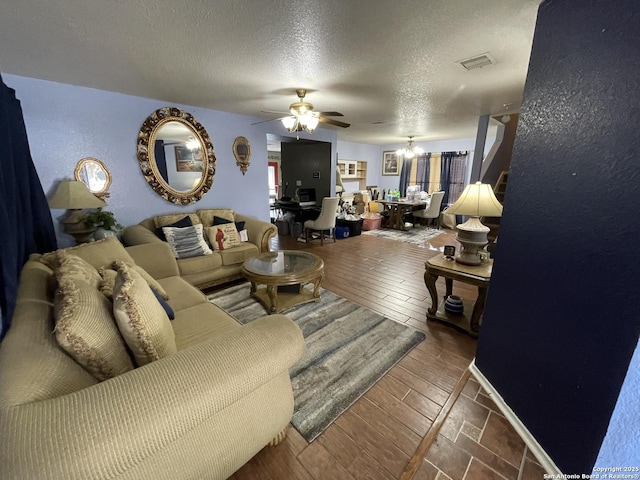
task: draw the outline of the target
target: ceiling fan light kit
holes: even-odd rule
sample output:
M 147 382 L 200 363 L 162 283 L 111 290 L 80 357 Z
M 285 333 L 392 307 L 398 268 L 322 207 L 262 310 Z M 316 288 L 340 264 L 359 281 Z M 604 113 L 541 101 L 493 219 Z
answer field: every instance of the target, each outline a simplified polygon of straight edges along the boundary
M 278 118 L 289 133 L 304 131 L 310 134 L 314 132 L 320 122 L 343 128 L 348 128 L 350 124 L 329 118 L 332 116 L 343 116 L 343 114 L 335 111 L 323 112 L 315 112 L 313 104 L 305 101 L 304 98 L 307 92 L 304 88 L 295 90 L 300 101 L 290 104 L 289 108 L 289 112 L 285 112 L 263 111 L 263 113 L 286 113 L 286 116 Z

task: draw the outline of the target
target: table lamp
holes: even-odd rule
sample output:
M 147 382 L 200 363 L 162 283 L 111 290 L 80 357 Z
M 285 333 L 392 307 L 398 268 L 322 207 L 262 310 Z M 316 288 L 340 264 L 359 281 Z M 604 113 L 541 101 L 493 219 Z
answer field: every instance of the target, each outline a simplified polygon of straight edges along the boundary
M 48 201 L 49 207 L 53 209 L 68 209 L 72 211 L 64 218 L 61 221 L 64 233 L 74 236 L 77 243 L 85 243 L 96 228 L 84 226 L 82 209 L 87 208 L 97 208 L 104 207 L 106 203 L 89 191 L 85 184 L 81 181 L 69 180 L 62 180 L 59 184 L 54 194 Z
M 479 265 L 481 261 L 478 255 L 478 250 L 488 244 L 487 234 L 491 230 L 480 222 L 480 217 L 498 217 L 502 215 L 503 208 L 493 193 L 491 185 L 478 182 L 467 185 L 458 200 L 445 211 L 448 213 L 469 216 L 468 220 L 464 223 L 457 225 L 457 239 L 462 245 L 462 252 L 455 258 L 456 262 L 467 265 Z

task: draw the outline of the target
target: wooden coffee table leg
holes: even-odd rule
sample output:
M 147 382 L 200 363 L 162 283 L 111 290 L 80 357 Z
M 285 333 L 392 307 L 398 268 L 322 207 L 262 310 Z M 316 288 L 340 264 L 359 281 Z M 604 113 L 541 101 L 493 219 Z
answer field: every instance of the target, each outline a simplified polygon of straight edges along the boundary
M 322 274 L 314 280 L 313 285 L 314 283 L 314 287 L 313 294 L 314 298 L 319 298 L 320 296 L 320 286 L 322 282 L 324 277 L 324 273 L 320 273 Z
M 480 320 L 485 304 L 487 288 L 482 287 L 478 287 L 478 297 L 474 305 L 472 314 L 470 320 L 470 330 L 475 334 L 479 333 L 480 327 Z
M 277 311 L 277 286 L 273 285 L 267 285 L 266 289 L 270 302 L 269 312 L 272 313 L 276 313 Z
M 428 309 L 428 314 L 435 314 L 437 310 L 438 306 L 438 298 L 436 286 L 436 282 L 438 275 L 433 274 L 428 271 L 426 271 L 424 275 L 425 284 L 430 294 L 432 300 L 431 305 Z
M 256 292 L 257 288 L 256 283 L 252 281 L 251 280 L 250 294 L 254 294 Z

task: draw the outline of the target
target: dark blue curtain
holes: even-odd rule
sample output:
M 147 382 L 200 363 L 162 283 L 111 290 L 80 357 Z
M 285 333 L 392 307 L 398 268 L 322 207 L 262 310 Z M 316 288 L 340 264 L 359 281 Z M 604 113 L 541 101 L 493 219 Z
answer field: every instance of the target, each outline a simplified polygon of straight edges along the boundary
M 162 140 L 156 140 L 154 146 L 154 156 L 158 170 L 163 179 L 169 184 L 169 179 L 167 169 L 165 152 L 164 141 Z
M 424 154 L 417 157 L 417 162 L 416 183 L 422 191 L 428 191 L 429 184 L 430 162 L 431 153 L 428 152 Z
M 406 190 L 410 179 L 411 166 L 413 159 L 409 160 L 403 158 L 400 177 L 399 186 L 400 196 L 405 198 L 406 194 Z
M 443 207 L 449 205 L 449 199 L 452 168 L 453 160 L 457 152 L 441 152 L 441 171 L 440 180 L 441 188 L 444 192 L 444 195 L 442 203 Z
M 0 306 L 2 317 L 2 328 L 0 332 L 0 339 L 3 338 L 9 326 L 14 309 L 20 272 L 30 253 L 41 253 L 57 249 L 55 233 L 47 200 L 31 158 L 21 106 L 13 90 L 5 85 L 0 74 L 0 230 L 2 234 L 2 248 L 0 248 L 0 272 L 3 286 L 0 290 Z

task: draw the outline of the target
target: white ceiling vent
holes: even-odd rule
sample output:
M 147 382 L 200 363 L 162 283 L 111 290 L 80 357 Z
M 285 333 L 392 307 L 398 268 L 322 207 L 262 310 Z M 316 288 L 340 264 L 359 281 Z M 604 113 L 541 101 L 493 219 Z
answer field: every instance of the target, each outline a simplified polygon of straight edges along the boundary
M 480 68 L 497 63 L 489 52 L 478 55 L 462 60 L 455 62 L 466 70 L 471 70 Z

